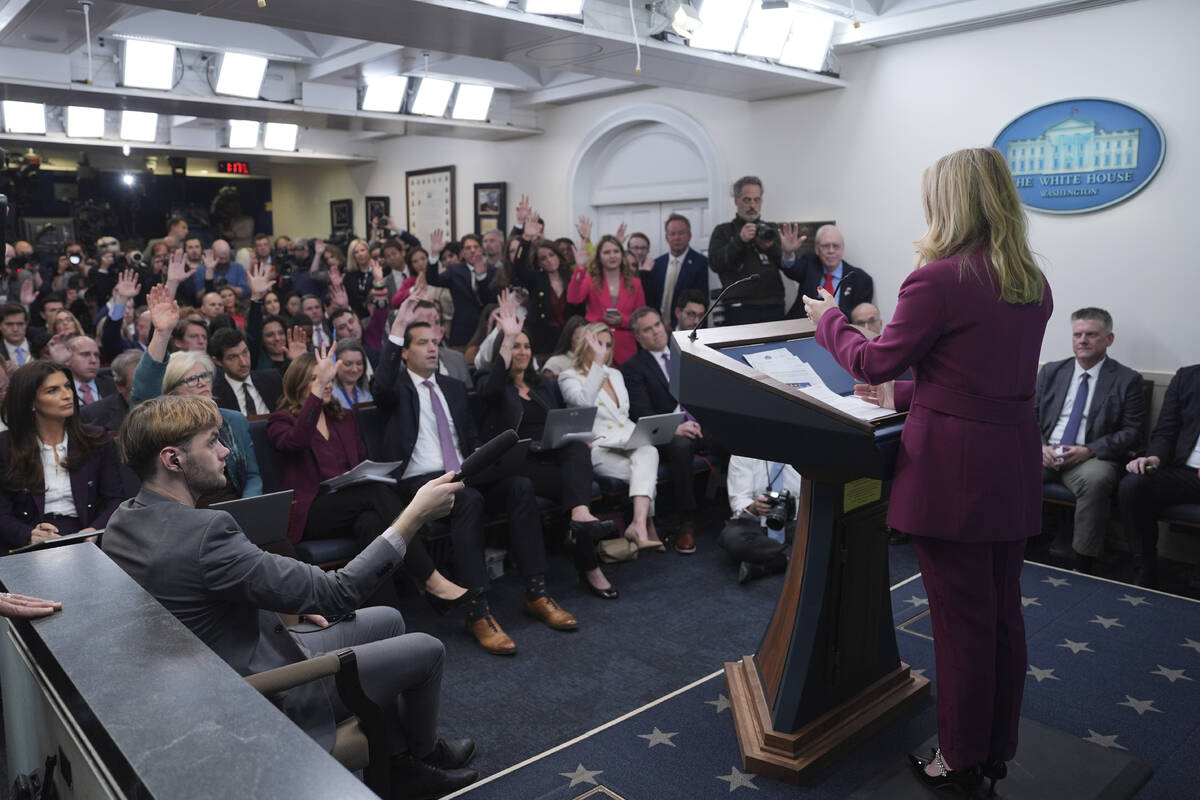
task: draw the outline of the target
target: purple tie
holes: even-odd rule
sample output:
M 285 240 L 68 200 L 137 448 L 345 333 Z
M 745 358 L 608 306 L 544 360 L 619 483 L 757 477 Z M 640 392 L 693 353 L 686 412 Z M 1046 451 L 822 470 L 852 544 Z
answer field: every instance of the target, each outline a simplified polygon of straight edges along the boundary
M 662 357 L 664 368 L 668 376 L 670 372 L 670 359 L 669 352 L 664 352 L 661 357 Z
M 438 435 L 443 457 L 443 469 L 456 472 L 461 466 L 455 447 L 446 412 L 434 388 L 432 381 L 426 380 L 421 384 L 430 391 L 432 409 L 436 420 L 438 431 Z

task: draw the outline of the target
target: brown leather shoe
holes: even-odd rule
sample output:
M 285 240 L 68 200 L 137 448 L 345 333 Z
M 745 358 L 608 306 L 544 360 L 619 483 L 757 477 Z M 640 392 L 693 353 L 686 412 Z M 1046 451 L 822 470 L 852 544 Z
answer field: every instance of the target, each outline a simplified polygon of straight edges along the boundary
M 502 630 L 493 615 L 488 615 L 474 622 L 468 621 L 467 626 L 468 630 L 482 647 L 490 653 L 500 655 L 510 655 L 515 654 L 517 647 L 515 642 Z
M 682 523 L 674 544 L 676 551 L 682 554 L 692 554 L 696 552 L 696 547 L 693 523 L 687 522 Z
M 578 622 L 574 616 L 564 610 L 554 599 L 544 595 L 532 601 L 526 600 L 524 604 L 525 613 L 543 622 L 553 629 L 566 631 L 578 629 Z

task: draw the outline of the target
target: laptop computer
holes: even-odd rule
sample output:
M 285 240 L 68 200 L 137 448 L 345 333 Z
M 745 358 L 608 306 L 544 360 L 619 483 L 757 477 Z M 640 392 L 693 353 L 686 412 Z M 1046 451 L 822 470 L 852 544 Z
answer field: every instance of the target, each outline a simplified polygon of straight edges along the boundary
M 293 491 L 289 489 L 284 491 L 212 504 L 210 508 L 226 511 L 232 516 L 250 541 L 260 546 L 286 538 L 290 519 Z
M 552 409 L 548 411 L 543 436 L 540 441 L 531 443 L 530 450 L 534 452 L 557 449 L 570 441 L 580 441 L 589 442 L 598 437 L 592 433 L 597 407 Z
M 644 416 L 639 419 L 633 432 L 621 449 L 635 449 L 642 446 L 649 445 L 657 446 L 669 442 L 673 438 L 676 428 L 685 420 L 685 415 L 682 411 L 673 413 Z

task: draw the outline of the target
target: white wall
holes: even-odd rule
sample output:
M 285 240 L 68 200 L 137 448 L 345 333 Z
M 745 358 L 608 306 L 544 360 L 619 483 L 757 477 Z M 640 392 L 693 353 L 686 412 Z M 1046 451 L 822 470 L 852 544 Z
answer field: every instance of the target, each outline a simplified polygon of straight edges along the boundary
M 1055 217 L 1030 211 L 1032 244 L 1044 260 L 1057 308 L 1042 354 L 1048 359 L 1070 356 L 1067 316 L 1076 307 L 1098 304 L 1114 313 L 1117 335 L 1113 355 L 1134 368 L 1172 372 L 1179 365 L 1200 360 L 1200 315 L 1194 310 L 1200 290 L 1194 246 L 1184 238 L 1196 224 L 1195 203 L 1187 181 L 1200 177 L 1194 131 L 1200 128 L 1200 49 L 1189 42 L 1190 31 L 1200 28 L 1200 4 L 1190 0 L 1141 0 L 1112 6 L 843 56 L 841 69 L 849 88 L 754 104 L 674 90 L 651 90 L 541 111 L 537 120 L 545 135 L 501 144 L 428 137 L 402 137 L 380 143 L 377 165 L 352 169 L 281 168 L 273 188 L 277 231 L 328 231 L 328 199 L 353 196 L 357 223 L 364 195 L 390 195 L 398 223 L 404 218 L 404 171 L 453 164 L 457 167 L 457 221 L 459 234 L 472 228 L 472 182 L 508 181 L 510 223 L 519 192 L 529 192 L 553 235 L 571 233 L 565 170 L 581 140 L 597 119 L 626 103 L 664 103 L 688 112 L 707 129 L 722 156 L 726 178 L 758 173 L 766 184 L 765 216 L 775 219 L 837 218 L 847 238 L 847 259 L 874 274 L 878 304 L 890 315 L 899 285 L 911 268 L 912 242 L 925 232 L 919 200 L 920 172 L 942 154 L 961 147 L 987 145 L 1010 120 L 1037 105 L 1075 96 L 1108 97 L 1137 106 L 1160 122 L 1167 140 L 1166 161 L 1152 184 L 1121 205 L 1090 214 Z M 716 221 L 733 212 L 712 209 Z

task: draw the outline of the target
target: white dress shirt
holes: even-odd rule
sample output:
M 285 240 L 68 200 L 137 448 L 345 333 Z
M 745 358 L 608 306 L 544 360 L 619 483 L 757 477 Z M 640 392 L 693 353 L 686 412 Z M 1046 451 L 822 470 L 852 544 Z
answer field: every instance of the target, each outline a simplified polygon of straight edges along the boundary
M 1200 469 L 1200 438 L 1199 436 L 1190 456 L 1185 463 L 1189 467 Z
M 1091 406 L 1094 400 L 1096 384 L 1102 367 L 1106 360 L 1105 358 L 1087 370 L 1083 370 L 1076 359 L 1073 365 L 1074 369 L 1058 420 L 1050 436 L 1050 444 L 1055 446 L 1060 443 L 1075 402 L 1081 377 L 1086 371 L 1089 376 L 1088 383 L 1088 397 L 1085 403 L 1075 444 L 1083 445 Z
M 681 255 L 677 256 L 668 253 L 668 264 L 664 282 L 663 294 L 660 311 L 663 320 L 670 320 L 674 290 L 681 269 L 682 263 L 687 254 L 687 249 Z
M 423 384 L 426 379 L 407 368 L 406 373 L 412 381 L 419 401 L 418 434 L 412 453 L 402 475 L 402 479 L 430 473 L 442 473 L 446 471 L 438 432 L 437 423 L 430 397 L 430 391 Z M 458 433 L 446 398 L 434 376 L 430 376 L 430 380 L 445 412 L 454 443 L 461 464 L 463 453 Z
M 14 364 L 20 364 L 23 360 L 18 358 L 17 353 L 17 348 L 22 348 L 24 357 L 23 362 L 27 363 L 34 358 L 30 350 L 28 339 L 24 339 L 21 343 L 14 345 L 6 341 L 4 343 L 7 350 L 8 359 Z
M 244 416 L 253 413 L 247 410 L 243 386 L 247 387 L 258 409 L 257 414 L 270 414 L 274 409 L 269 409 L 262 396 L 253 384 L 249 375 L 245 382 L 233 378 L 229 373 L 225 373 L 225 378 L 232 390 L 240 411 Z
M 752 518 L 744 511 L 759 495 L 764 494 L 768 487 L 776 491 L 789 490 L 795 497 L 799 496 L 801 485 L 801 477 L 791 465 L 785 465 L 772 485 L 770 480 L 780 465 L 776 463 L 742 456 L 731 456 L 727 472 L 727 492 L 733 517 Z M 765 517 L 759 517 L 759 518 L 765 526 Z
M 67 458 L 68 442 L 65 432 L 62 442 L 55 446 L 47 445 L 39 440 L 39 448 L 42 461 L 45 488 L 43 513 L 72 517 L 77 517 L 70 480 L 70 474 L 62 465 Z

